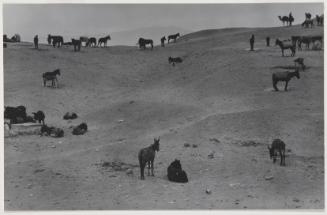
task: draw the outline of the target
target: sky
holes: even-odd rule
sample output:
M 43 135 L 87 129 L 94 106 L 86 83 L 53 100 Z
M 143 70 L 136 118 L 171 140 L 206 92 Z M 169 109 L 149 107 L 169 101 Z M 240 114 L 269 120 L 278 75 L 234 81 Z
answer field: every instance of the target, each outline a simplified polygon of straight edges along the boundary
M 213 29 L 231 27 L 272 27 L 281 25 L 277 15 L 285 16 L 292 12 L 295 19 L 295 24 L 303 22 L 305 18 L 305 12 L 310 12 L 313 16 L 323 13 L 323 3 L 265 3 L 257 4 L 3 4 L 3 29 L 4 33 L 11 37 L 14 33 L 19 33 L 24 41 L 32 41 L 33 36 L 38 34 L 41 41 L 50 33 L 67 37 L 73 37 L 111 34 L 115 32 L 123 32 L 130 33 L 130 31 L 144 28 L 161 27 L 171 27 L 183 29 L 190 32 L 206 29 Z

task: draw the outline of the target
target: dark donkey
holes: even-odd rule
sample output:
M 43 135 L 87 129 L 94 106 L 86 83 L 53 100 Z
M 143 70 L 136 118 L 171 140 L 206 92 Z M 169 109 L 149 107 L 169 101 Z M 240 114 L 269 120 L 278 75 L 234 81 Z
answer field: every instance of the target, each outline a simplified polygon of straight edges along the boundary
M 77 52 L 75 51 L 80 51 L 82 42 L 83 41 L 79 40 L 72 39 L 72 44 L 74 47 L 74 51 Z
M 148 147 L 141 149 L 138 154 L 139 163 L 140 167 L 141 179 L 144 180 L 144 169 L 147 163 L 148 165 L 148 175 L 150 175 L 150 169 L 151 167 L 152 176 L 154 176 L 154 172 L 153 171 L 154 169 L 153 164 L 155 156 L 155 151 L 159 151 L 159 146 L 160 136 L 158 139 L 154 138 L 154 143 Z
M 86 46 L 95 47 L 97 43 L 96 40 L 96 38 L 92 37 L 90 39 L 89 37 L 88 43 L 87 41 Z
M 149 39 L 139 38 L 138 42 L 139 46 L 139 48 L 141 48 L 146 49 L 146 45 L 149 44 L 151 45 L 151 49 L 153 49 L 153 40 Z
M 270 155 L 270 158 L 274 160 L 272 161 L 275 163 L 277 159 L 277 152 L 279 152 L 281 159 L 280 164 L 281 166 L 285 166 L 285 144 L 282 140 L 278 139 L 274 139 L 271 146 L 272 147 L 268 146 L 268 147 Z
M 312 42 L 312 38 L 308 36 L 302 36 L 304 37 L 300 37 L 298 41 L 298 49 L 301 50 L 302 50 L 302 43 L 306 45 L 305 46 L 308 50 L 310 47 L 310 43 Z
M 297 77 L 298 79 L 300 78 L 299 69 L 297 69 L 293 72 L 286 71 L 282 72 L 276 72 L 272 74 L 272 76 L 273 86 L 276 91 L 279 91 L 277 87 L 277 83 L 280 81 L 284 81 L 286 82 L 285 87 L 285 91 L 287 91 L 288 82 L 292 79 L 290 78 Z
M 57 47 L 61 47 L 63 45 L 64 41 L 62 36 L 53 36 L 49 34 L 48 37 L 48 39 L 47 39 L 49 46 L 51 43 L 51 41 L 54 48 L 57 44 Z
M 168 37 L 168 44 L 170 40 L 174 40 L 174 42 L 176 42 L 177 37 L 180 37 L 180 33 L 176 33 L 178 34 L 170 35 Z
M 111 40 L 111 39 L 110 35 L 107 36 L 103 38 L 100 38 L 98 42 L 98 46 L 102 47 L 101 46 L 102 42 L 103 43 L 105 48 L 107 45 L 107 41 L 110 40 Z
M 57 69 L 52 72 L 47 72 L 42 74 L 43 80 L 43 85 L 46 86 L 46 82 L 48 81 L 52 81 L 52 85 L 50 86 L 54 87 L 56 84 L 57 88 L 59 87 L 57 77 L 55 76 L 60 75 L 60 69 Z
M 296 45 L 294 44 L 289 44 L 285 45 L 283 42 L 278 39 L 276 39 L 275 45 L 279 45 L 282 51 L 282 56 L 284 56 L 284 50 L 286 49 L 290 49 L 292 53 L 291 52 L 291 56 L 294 56 L 296 51 Z

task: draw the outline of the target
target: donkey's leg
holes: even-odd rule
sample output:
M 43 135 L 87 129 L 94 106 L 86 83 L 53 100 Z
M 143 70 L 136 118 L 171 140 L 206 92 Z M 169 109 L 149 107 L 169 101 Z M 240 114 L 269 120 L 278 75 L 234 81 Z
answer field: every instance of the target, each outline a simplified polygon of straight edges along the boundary
M 279 91 L 277 87 L 278 80 L 277 82 L 274 78 L 273 76 L 272 80 L 273 78 L 273 86 L 275 90 L 275 91 Z
M 144 166 L 142 163 L 140 166 L 140 170 L 141 180 L 144 180 Z
M 281 161 L 280 165 L 283 166 L 284 166 L 284 157 L 282 152 L 280 153 Z
M 151 166 L 152 176 L 154 176 L 154 160 L 151 161 Z
M 285 87 L 285 91 L 287 91 L 288 81 L 286 81 Z
M 151 169 L 150 165 L 150 161 L 147 162 L 148 166 L 148 176 L 150 176 L 150 167 Z

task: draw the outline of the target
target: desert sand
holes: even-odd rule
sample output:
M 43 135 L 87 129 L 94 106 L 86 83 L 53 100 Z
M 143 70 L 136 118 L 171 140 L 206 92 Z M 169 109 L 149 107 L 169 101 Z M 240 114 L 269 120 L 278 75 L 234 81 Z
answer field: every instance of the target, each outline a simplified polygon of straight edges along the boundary
M 282 57 L 280 48 L 274 44 L 276 38 L 287 39 L 294 35 L 323 35 L 323 27 L 308 29 L 295 26 L 270 28 L 242 28 L 200 31 L 186 35 L 164 48 L 157 46 L 152 50 L 140 50 L 136 47 L 126 46 L 110 46 L 106 48 L 82 48 L 81 52 L 74 52 L 72 47 L 55 48 L 42 44 L 35 50 L 32 43 L 10 43 L 4 50 L 4 104 L 10 106 L 25 105 L 29 114 L 34 111 L 43 110 L 46 115 L 46 124 L 63 128 L 65 132 L 64 138 L 41 137 L 37 135 L 22 135 L 4 138 L 4 184 L 5 210 L 53 210 L 188 209 L 324 209 L 324 166 L 323 95 L 324 85 L 323 50 L 316 51 L 304 49 L 291 58 L 289 50 L 285 51 L 286 57 Z M 303 57 L 308 68 L 300 73 L 300 78 L 290 80 L 288 93 L 283 91 L 284 83 L 279 83 L 280 92 L 273 92 L 271 74 L 276 71 L 286 71 L 280 67 L 294 66 L 293 59 Z M 145 180 L 140 180 L 137 155 L 139 150 L 152 144 L 154 138 L 160 136 L 160 149 L 155 158 L 155 177 L 145 175 Z M 276 137 L 286 142 L 286 166 L 279 166 L 279 160 L 274 164 L 270 159 L 267 147 Z M 181 164 L 188 175 L 189 182 L 185 184 L 169 182 L 167 178 L 167 167 L 176 158 L 181 160 Z M 41 73 L 61 69 L 59 88 L 43 87 Z M 72 136 L 70 126 L 86 121 L 90 130 L 83 136 Z M 62 117 L 68 111 L 75 111 L 80 118 L 66 122 Z M 168 56 L 182 57 L 184 61 L 174 67 L 168 64 Z M 248 51 L 251 33 L 255 35 L 255 52 Z M 266 36 L 271 36 L 271 46 L 266 48 L 265 41 Z M 183 147 L 188 142 L 191 147 Z

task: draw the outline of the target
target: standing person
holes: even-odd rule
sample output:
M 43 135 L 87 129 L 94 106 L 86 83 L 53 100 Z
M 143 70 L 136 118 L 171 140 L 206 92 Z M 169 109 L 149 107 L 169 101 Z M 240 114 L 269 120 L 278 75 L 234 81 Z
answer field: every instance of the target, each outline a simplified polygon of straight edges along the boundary
M 165 47 L 165 40 L 166 40 L 165 36 L 161 38 L 161 47 Z
M 266 37 L 266 44 L 269 48 L 270 44 L 270 37 Z
M 37 34 L 34 38 L 34 44 L 36 49 L 38 49 L 38 36 Z
M 252 35 L 250 39 L 251 52 L 252 51 L 254 51 L 253 46 L 254 48 L 254 44 L 255 38 L 253 34 Z
M 289 14 L 289 25 L 292 26 L 292 22 L 294 22 L 294 16 L 293 18 L 291 11 Z

